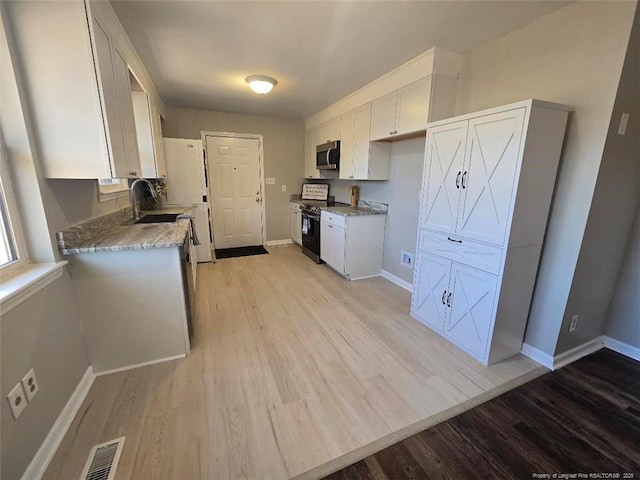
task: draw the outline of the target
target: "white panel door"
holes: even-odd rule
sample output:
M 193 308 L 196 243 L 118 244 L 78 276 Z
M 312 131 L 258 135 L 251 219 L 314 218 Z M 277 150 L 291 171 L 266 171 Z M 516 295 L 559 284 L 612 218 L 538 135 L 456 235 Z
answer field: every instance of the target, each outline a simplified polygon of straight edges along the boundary
M 371 115 L 371 102 L 359 107 L 355 110 L 354 129 L 354 148 L 353 171 L 353 178 L 365 180 L 369 179 L 370 161 L 370 145 Z
M 420 227 L 454 235 L 458 212 L 464 156 L 468 122 L 463 121 L 429 129 L 427 136 L 425 151 L 425 169 L 423 177 L 426 181 L 422 188 L 427 190 L 422 197 Z
M 354 179 L 354 143 L 355 111 L 352 110 L 342 115 L 341 122 L 341 130 L 340 160 L 339 177 L 341 179 Z
M 139 176 L 142 174 L 138 149 L 135 122 L 131 92 L 130 74 L 127 62 L 118 49 L 114 47 L 112 51 L 113 59 L 114 73 L 119 106 L 121 127 L 123 134 L 125 152 L 128 171 L 129 176 Z
M 417 260 L 414 278 L 414 290 L 412 298 L 412 315 L 425 324 L 429 326 L 442 333 L 448 311 L 446 300 L 448 293 L 451 262 L 442 258 L 428 254 L 420 253 Z
M 263 245 L 262 226 L 262 197 L 260 175 L 259 142 L 257 139 L 206 136 L 207 152 L 211 177 L 211 197 L 212 201 L 214 242 L 217 249 L 259 245 Z
M 469 120 L 464 170 L 461 179 L 461 204 L 457 226 L 457 233 L 461 236 L 498 245 L 504 244 L 511 209 L 512 197 L 516 180 L 515 175 L 520 154 L 520 146 L 525 112 L 525 108 L 521 108 Z
M 449 317 L 445 323 L 444 330 L 444 335 L 453 340 L 480 359 L 484 357 L 489 340 L 494 312 L 494 303 L 498 281 L 498 277 L 457 263 L 452 263 L 451 270 L 450 291 L 447 295 L 446 301 L 450 309 Z
M 387 138 L 394 134 L 396 122 L 396 112 L 397 92 L 393 92 L 377 99 L 372 102 L 370 140 L 377 140 Z
M 204 162 L 202 144 L 199 140 L 165 138 L 163 141 L 167 173 L 166 183 L 168 191 L 167 204 L 191 204 L 203 202 L 203 195 L 207 195 L 205 187 Z
M 425 130 L 428 120 L 428 112 L 430 88 L 430 82 L 431 76 L 420 80 L 398 90 L 396 121 L 396 126 L 395 130 L 398 135 Z

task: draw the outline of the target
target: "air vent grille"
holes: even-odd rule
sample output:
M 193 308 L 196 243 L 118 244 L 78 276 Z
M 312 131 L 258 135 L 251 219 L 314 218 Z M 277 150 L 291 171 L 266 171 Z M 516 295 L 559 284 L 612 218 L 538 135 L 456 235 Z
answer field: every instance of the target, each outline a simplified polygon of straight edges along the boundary
M 125 436 L 117 439 L 94 446 L 90 453 L 82 473 L 79 480 L 112 480 L 115 476 L 115 472 L 120 456 L 124 442 Z

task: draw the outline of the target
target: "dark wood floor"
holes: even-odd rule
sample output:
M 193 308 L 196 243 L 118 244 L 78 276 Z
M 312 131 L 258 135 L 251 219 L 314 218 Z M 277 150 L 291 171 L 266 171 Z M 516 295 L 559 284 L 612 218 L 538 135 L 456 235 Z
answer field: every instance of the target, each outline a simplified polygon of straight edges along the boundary
M 619 478 L 640 478 L 640 363 L 609 350 L 603 349 L 564 368 L 541 377 L 484 404 L 381 451 L 326 478 L 331 480 L 462 479 L 534 479 L 536 474 L 587 474 L 587 477 L 574 476 L 565 478 L 608 478 L 604 477 L 588 477 L 589 473 L 615 472 L 620 474 Z

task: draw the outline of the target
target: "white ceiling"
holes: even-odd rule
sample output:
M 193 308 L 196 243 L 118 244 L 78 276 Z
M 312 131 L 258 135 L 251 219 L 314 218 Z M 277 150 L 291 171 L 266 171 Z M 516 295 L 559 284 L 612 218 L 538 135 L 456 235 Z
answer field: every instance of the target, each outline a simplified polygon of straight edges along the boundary
M 300 118 L 305 118 L 434 46 L 464 53 L 479 45 L 525 25 L 570 3 L 566 1 L 309 1 L 163 1 L 111 0 L 112 5 L 153 79 L 167 106 Z M 278 84 L 270 94 L 261 97 L 249 89 L 244 80 L 250 74 L 268 75 L 278 79 Z

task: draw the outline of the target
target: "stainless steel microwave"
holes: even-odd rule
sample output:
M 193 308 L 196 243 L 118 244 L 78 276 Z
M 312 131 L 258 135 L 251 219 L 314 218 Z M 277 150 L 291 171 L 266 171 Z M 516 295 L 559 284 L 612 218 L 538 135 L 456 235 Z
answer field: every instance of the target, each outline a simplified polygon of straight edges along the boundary
M 316 168 L 323 170 L 339 170 L 340 150 L 340 141 L 333 141 L 315 147 L 317 152 L 316 157 Z

